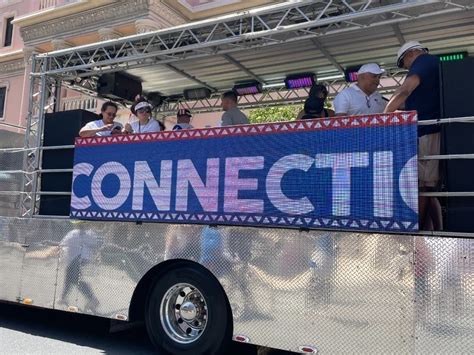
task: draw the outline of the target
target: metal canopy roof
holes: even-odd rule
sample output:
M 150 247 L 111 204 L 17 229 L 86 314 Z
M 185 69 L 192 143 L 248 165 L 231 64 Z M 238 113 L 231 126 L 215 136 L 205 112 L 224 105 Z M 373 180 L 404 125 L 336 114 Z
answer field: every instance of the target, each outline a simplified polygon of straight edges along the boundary
M 351 32 L 322 36 L 316 39 L 305 39 L 300 41 L 259 47 L 232 53 L 231 58 L 242 66 L 246 68 L 264 83 L 283 83 L 284 76 L 297 72 L 313 71 L 317 73 L 320 80 L 324 81 L 341 74 L 340 68 L 372 61 L 377 62 L 390 70 L 395 69 L 396 53 L 401 44 L 395 33 L 394 25 L 388 24 L 375 28 L 364 28 Z M 397 25 L 402 41 L 416 39 L 426 45 L 435 53 L 465 50 L 474 53 L 474 11 L 465 11 L 414 20 Z M 210 57 L 183 60 L 173 64 L 173 66 L 209 85 L 220 90 L 231 88 L 235 81 L 254 78 L 221 54 Z M 130 73 L 142 79 L 146 91 L 159 91 L 165 94 L 176 94 L 186 88 L 195 87 L 199 84 L 170 70 L 165 66 L 155 66 L 129 70 Z M 169 80 L 173 80 L 173 86 L 169 86 Z
M 157 91 L 165 95 L 180 94 L 185 89 L 204 85 L 216 91 L 228 89 L 238 80 L 257 79 L 267 84 L 281 83 L 286 74 L 305 71 L 316 71 L 321 81 L 339 76 L 343 67 L 375 60 L 389 70 L 395 67 L 395 53 L 402 42 L 413 39 L 419 40 L 435 53 L 461 50 L 474 51 L 474 7 L 472 1 L 465 0 L 445 1 L 430 0 L 394 1 L 344 1 L 292 1 L 158 31 L 39 55 L 38 59 L 45 62 L 41 72 L 64 78 L 91 77 L 106 72 L 123 70 L 141 79 L 145 92 Z

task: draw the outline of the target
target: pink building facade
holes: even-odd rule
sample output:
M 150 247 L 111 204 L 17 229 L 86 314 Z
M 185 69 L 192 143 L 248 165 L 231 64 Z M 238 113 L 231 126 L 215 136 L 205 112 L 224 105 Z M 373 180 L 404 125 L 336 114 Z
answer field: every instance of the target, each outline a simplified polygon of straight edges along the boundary
M 0 0 L 0 129 L 23 134 L 29 105 L 29 74 L 31 70 L 31 53 L 39 53 L 71 47 L 169 27 L 222 14 L 256 6 L 271 2 L 267 0 L 180 0 L 176 1 L 168 0 L 39 0 L 35 1 L 19 0 Z M 100 104 L 100 100 L 63 89 L 60 110 L 81 109 L 96 111 Z M 220 114 L 215 113 L 196 117 L 193 123 L 196 127 L 213 126 L 219 121 Z M 127 110 L 121 110 L 121 121 L 127 120 L 129 114 Z M 173 118 L 164 120 L 169 127 L 173 122 Z
M 28 61 L 31 54 L 28 48 L 24 45 L 19 28 L 13 24 L 14 19 L 38 10 L 36 1 L 0 0 L 0 94 L 0 119 L 1 129 L 19 131 L 19 127 L 24 127 L 28 108 L 29 68 Z

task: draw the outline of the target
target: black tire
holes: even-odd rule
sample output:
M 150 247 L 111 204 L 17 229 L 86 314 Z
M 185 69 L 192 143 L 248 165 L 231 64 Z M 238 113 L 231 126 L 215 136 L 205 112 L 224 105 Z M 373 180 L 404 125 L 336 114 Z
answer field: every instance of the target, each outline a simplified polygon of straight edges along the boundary
M 170 267 L 155 280 L 147 299 L 145 318 L 146 327 L 150 338 L 160 354 L 187 355 L 210 354 L 208 355 L 223 354 L 232 339 L 233 326 L 226 296 L 221 286 L 212 274 L 198 264 L 183 262 Z M 182 343 L 169 335 L 169 323 L 166 323 L 162 310 L 162 304 L 167 304 L 164 300 L 174 287 L 181 284 L 188 284 L 194 286 L 201 294 L 207 306 L 207 319 L 205 327 L 197 338 L 189 343 Z M 164 323 L 165 323 L 168 330 L 165 330 Z M 167 318 L 173 318 L 173 314 Z

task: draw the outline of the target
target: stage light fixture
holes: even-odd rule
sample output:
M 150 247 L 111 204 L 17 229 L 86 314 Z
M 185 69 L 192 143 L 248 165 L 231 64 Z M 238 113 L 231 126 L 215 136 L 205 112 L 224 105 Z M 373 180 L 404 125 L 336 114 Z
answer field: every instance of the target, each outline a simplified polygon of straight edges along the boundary
M 344 71 L 345 78 L 346 82 L 351 82 L 349 83 L 355 82 L 357 81 L 358 75 L 357 73 L 361 66 L 362 65 L 356 65 L 358 66 L 353 66 L 347 67 Z
M 205 87 L 201 87 L 197 88 L 187 89 L 183 91 L 183 95 L 186 100 L 197 100 L 209 98 L 211 95 L 211 91 L 209 88 Z
M 300 73 L 296 74 L 292 74 L 287 76 L 284 81 L 285 83 L 285 87 L 288 89 L 297 89 L 307 87 L 312 87 L 315 83 L 316 82 L 315 75 L 314 73 Z
M 248 95 L 260 93 L 262 92 L 262 85 L 260 82 L 256 81 L 249 81 L 251 82 L 236 83 L 233 88 L 233 90 L 236 94 L 240 96 L 244 95 Z

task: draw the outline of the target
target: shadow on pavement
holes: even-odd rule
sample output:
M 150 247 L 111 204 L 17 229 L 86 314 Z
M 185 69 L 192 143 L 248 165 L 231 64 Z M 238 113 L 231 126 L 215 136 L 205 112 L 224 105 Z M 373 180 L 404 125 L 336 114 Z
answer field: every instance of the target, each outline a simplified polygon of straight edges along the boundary
M 0 303 L 0 329 L 2 328 L 35 336 L 58 340 L 58 341 L 96 349 L 100 352 L 108 354 L 155 354 L 153 346 L 149 340 L 144 327 L 137 327 L 114 333 L 109 332 L 110 320 L 102 318 L 65 312 L 5 303 Z M 289 355 L 293 353 L 265 348 L 258 349 L 252 345 L 233 342 L 231 347 L 224 355 Z M 2 339 L 4 343 L 9 339 Z
M 110 323 L 108 319 L 77 314 L 31 307 L 21 306 L 13 304 L 4 304 L 0 303 L 0 328 L 4 328 L 23 333 L 46 338 L 53 339 L 63 342 L 96 349 L 104 353 L 113 354 L 154 354 L 153 347 L 146 334 L 144 329 L 136 328 L 117 333 L 109 333 L 109 327 Z M 6 338 L 2 341 L 8 341 Z

